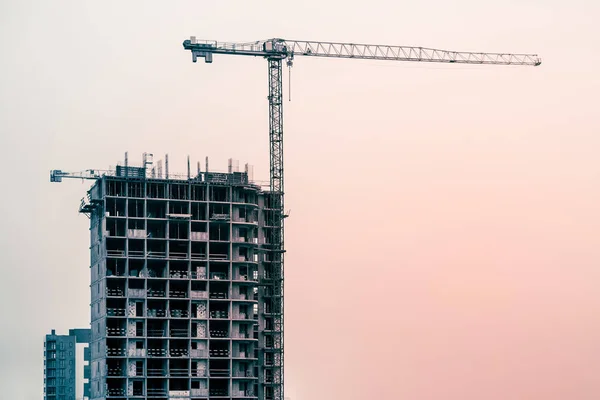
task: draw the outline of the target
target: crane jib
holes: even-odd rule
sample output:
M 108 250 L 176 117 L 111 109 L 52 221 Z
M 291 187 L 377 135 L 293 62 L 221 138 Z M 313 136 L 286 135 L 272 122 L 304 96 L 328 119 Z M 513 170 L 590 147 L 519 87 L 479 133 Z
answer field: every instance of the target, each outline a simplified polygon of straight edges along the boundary
M 183 42 L 184 49 L 191 51 L 194 58 L 205 57 L 210 54 L 222 54 L 255 56 L 278 59 L 291 58 L 298 56 L 338 58 L 347 58 L 371 60 L 450 63 L 495 65 L 536 66 L 541 65 L 541 59 L 535 54 L 463 52 L 421 47 L 360 44 L 350 43 L 318 42 L 277 39 L 272 39 L 247 43 L 219 42 L 215 41 L 198 41 L 193 38 Z

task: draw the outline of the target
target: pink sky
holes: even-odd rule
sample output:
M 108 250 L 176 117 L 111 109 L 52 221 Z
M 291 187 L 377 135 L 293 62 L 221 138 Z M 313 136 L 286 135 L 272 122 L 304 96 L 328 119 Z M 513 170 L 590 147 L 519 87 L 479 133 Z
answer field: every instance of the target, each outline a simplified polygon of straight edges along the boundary
M 44 333 L 87 325 L 89 319 L 88 220 L 75 212 L 87 186 L 73 181 L 51 186 L 47 174 L 51 168 L 75 171 L 113 166 L 128 151 L 132 162 L 139 161 L 142 152 L 169 153 L 172 171 L 184 171 L 187 153 L 195 161 L 210 156 L 213 167 L 224 169 L 229 156 L 255 165 L 255 177 L 268 179 L 266 61 L 216 56 L 213 65 L 193 64 L 180 43 L 188 37 L 248 42 L 271 37 L 427 46 L 461 51 L 538 52 L 544 61 L 539 68 L 472 67 L 297 58 L 292 75 L 292 101 L 285 104 L 287 230 L 286 287 L 286 393 L 294 400 L 521 400 L 597 400 L 600 396 L 600 238 L 600 185 L 598 101 L 600 53 L 599 2 L 588 0 L 511 0 L 493 3 L 468 0 L 403 3 L 375 0 L 367 3 L 329 2 L 199 2 L 105 1 L 97 4 L 68 0 L 52 3 L 33 0 L 29 2 L 7 1 L 0 5 L 0 40 L 3 51 L 0 79 L 0 142 L 5 193 L 0 199 L 5 214 L 0 231 L 1 266 L 11 274 L 0 282 L 3 323 L 0 345 L 0 386 L 7 398 L 39 400 L 42 386 L 42 342 Z

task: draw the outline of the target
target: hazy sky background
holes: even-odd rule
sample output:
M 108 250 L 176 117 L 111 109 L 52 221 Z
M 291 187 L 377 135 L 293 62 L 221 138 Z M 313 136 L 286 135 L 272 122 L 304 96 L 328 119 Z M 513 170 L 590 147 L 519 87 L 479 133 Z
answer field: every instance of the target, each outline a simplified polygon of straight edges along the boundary
M 170 153 L 171 171 L 184 171 L 187 154 L 195 161 L 210 157 L 212 167 L 225 170 L 229 156 L 255 165 L 255 178 L 268 179 L 267 69 L 265 60 L 215 55 L 213 64 L 193 64 L 180 43 L 189 36 L 224 41 L 252 41 L 271 37 L 424 46 L 468 51 L 537 52 L 544 58 L 541 67 L 491 67 L 297 58 L 292 74 L 292 102 L 285 102 L 286 203 L 291 212 L 286 231 L 286 394 L 294 400 L 364 399 L 451 400 L 597 400 L 600 396 L 600 207 L 599 121 L 600 3 L 590 0 L 423 1 L 419 2 L 275 1 L 4 1 L 0 2 L 0 133 L 2 180 L 0 246 L 1 268 L 0 398 L 39 400 L 42 394 L 43 337 L 53 328 L 62 333 L 89 324 L 88 220 L 76 211 L 89 182 L 49 183 L 49 169 L 73 171 L 114 166 L 128 150 L 131 163 L 141 161 L 141 152 Z

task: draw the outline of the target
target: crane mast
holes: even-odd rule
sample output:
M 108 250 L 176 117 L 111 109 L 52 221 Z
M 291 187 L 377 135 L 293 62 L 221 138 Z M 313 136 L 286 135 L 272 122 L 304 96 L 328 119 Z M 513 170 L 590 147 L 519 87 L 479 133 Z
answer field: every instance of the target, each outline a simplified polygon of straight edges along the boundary
M 269 240 L 265 245 L 264 270 L 259 278 L 259 284 L 262 301 L 259 301 L 259 312 L 263 317 L 262 323 L 265 329 L 259 335 L 259 364 L 259 399 L 264 400 L 283 400 L 284 396 L 283 330 L 284 316 L 283 290 L 284 286 L 284 167 L 283 148 L 282 61 L 287 58 L 287 65 L 291 68 L 295 56 L 302 56 L 372 60 L 448 63 L 484 65 L 506 65 L 537 66 L 541 65 L 541 59 L 535 54 L 486 53 L 480 52 L 461 52 L 420 47 L 286 40 L 277 38 L 247 43 L 240 43 L 209 41 L 197 41 L 194 36 L 183 42 L 184 49 L 191 51 L 193 63 L 203 57 L 206 63 L 212 63 L 214 54 L 239 55 L 262 57 L 267 60 L 268 70 L 269 132 L 270 154 L 270 187 L 265 222 Z

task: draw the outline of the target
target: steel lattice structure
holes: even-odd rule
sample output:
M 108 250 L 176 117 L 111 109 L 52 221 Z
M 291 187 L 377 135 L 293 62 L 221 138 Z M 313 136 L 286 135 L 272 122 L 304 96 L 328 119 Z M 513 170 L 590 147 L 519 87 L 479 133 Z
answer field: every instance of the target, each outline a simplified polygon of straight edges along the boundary
M 354 59 L 492 65 L 539 66 L 542 60 L 534 54 L 485 53 L 479 52 L 461 52 L 419 47 L 380 45 L 271 39 L 247 43 L 240 43 L 209 41 L 197 41 L 195 37 L 183 42 L 184 49 L 191 51 L 193 63 L 203 57 L 206 63 L 212 63 L 213 54 L 241 55 L 263 57 L 268 61 L 269 103 L 270 173 L 270 204 L 266 216 L 266 224 L 270 232 L 264 260 L 265 270 L 259 281 L 263 299 L 261 312 L 265 319 L 265 328 L 262 338 L 270 338 L 269 342 L 273 346 L 265 346 L 265 341 L 261 340 L 261 350 L 260 361 L 263 366 L 259 376 L 262 389 L 258 390 L 262 400 L 283 400 L 284 392 L 283 359 L 283 337 L 284 307 L 283 303 L 284 241 L 284 179 L 282 85 L 282 62 L 287 59 L 287 65 L 291 67 L 295 56 L 304 56 Z

